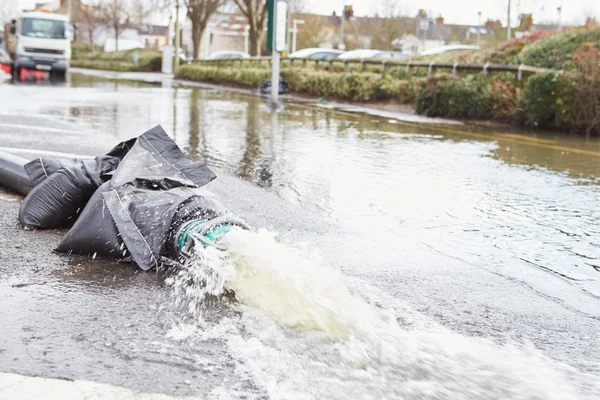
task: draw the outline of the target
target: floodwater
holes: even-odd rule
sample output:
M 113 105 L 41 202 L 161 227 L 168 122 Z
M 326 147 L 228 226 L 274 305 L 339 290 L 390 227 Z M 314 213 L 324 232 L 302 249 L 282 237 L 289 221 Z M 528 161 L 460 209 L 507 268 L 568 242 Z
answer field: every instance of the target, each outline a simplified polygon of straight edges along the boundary
M 17 100 L 0 102 L 6 125 L 19 126 L 16 118 L 26 112 L 45 120 L 77 127 L 44 143 L 43 148 L 23 144 L 28 135 L 2 137 L 2 147 L 38 150 L 92 155 L 160 123 L 190 157 L 204 161 L 223 175 L 208 187 L 208 196 L 213 196 L 261 231 L 231 233 L 228 254 L 206 254 L 198 269 L 215 268 L 226 287 L 236 291 L 237 302 L 206 303 L 198 315 L 182 307 L 174 323 L 162 329 L 153 326 L 150 337 L 161 336 L 162 350 L 155 350 L 168 367 L 171 359 L 202 366 L 227 360 L 227 367 L 218 373 L 239 384 L 197 390 L 213 398 L 328 398 L 351 399 L 432 398 L 512 398 L 533 399 L 598 398 L 600 391 L 600 141 L 552 133 L 516 132 L 510 129 L 404 123 L 398 118 L 351 113 L 304 103 L 287 103 L 281 112 L 271 112 L 263 99 L 243 94 L 169 84 L 162 86 L 73 75 L 68 86 L 4 86 Z M 84 274 L 86 290 L 100 292 L 107 278 L 128 283 L 133 277 L 131 269 L 121 275 L 99 267 Z M 159 288 L 173 301 L 192 298 L 175 278 Z M 64 288 L 81 285 L 82 277 L 62 271 L 57 279 Z M 145 275 L 140 285 L 150 285 L 159 277 Z M 194 351 L 211 347 L 201 356 Z

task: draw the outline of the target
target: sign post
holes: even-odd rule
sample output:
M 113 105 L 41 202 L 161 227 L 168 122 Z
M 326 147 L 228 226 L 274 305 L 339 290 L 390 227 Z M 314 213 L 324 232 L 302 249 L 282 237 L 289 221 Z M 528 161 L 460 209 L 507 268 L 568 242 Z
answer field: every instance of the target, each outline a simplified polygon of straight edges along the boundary
M 269 5 L 268 14 L 269 18 L 268 22 L 267 49 L 272 52 L 272 66 L 271 89 L 271 97 L 273 106 L 277 106 L 279 102 L 280 57 L 280 53 L 286 50 L 287 32 L 287 23 L 288 5 L 286 0 L 269 0 Z

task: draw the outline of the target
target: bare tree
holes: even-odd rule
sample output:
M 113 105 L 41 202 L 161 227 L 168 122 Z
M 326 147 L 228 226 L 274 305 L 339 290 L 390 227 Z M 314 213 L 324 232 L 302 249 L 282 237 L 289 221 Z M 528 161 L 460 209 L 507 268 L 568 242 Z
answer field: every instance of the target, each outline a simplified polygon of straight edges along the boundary
M 0 22 L 4 27 L 4 23 L 8 23 L 14 17 L 16 12 L 18 8 L 18 0 L 0 0 L 0 18 L 1 18 Z
M 200 45 L 203 34 L 211 17 L 218 9 L 222 3 L 222 0 L 185 0 L 185 4 L 187 8 L 187 16 L 192 21 L 192 26 L 193 56 L 195 60 L 199 59 L 200 53 Z
M 288 0 L 288 8 L 290 15 L 293 15 L 298 13 L 302 13 L 307 11 L 307 7 L 306 2 L 305 0 Z
M 90 48 L 90 51 L 93 52 L 94 44 L 94 34 L 97 28 L 104 23 L 102 16 L 102 10 L 99 6 L 99 2 L 97 1 L 88 0 L 85 4 L 80 2 L 79 7 L 75 11 L 73 15 L 73 20 L 77 22 L 81 22 L 85 30 Z
M 115 51 L 118 51 L 118 40 L 123 29 L 129 25 L 131 21 L 131 3 L 126 0 L 105 0 L 101 6 L 102 10 L 102 18 L 107 26 L 110 26 L 114 32 L 115 40 Z
M 243 15 L 247 18 L 249 27 L 249 35 L 250 55 L 260 55 L 260 51 L 264 36 L 264 28 L 267 17 L 267 2 L 264 0 L 233 0 Z
M 144 0 L 130 0 L 129 8 L 129 12 L 130 22 L 134 24 L 139 25 L 144 24 L 152 13 L 151 2 Z
M 298 35 L 299 48 L 321 47 L 324 42 L 328 39 L 327 35 L 328 33 L 326 29 L 327 25 L 324 23 L 325 17 L 314 15 L 310 15 L 305 21 L 302 34 Z
M 408 25 L 403 23 L 402 18 L 402 13 L 401 8 L 397 1 L 393 0 L 381 0 L 378 5 L 375 19 L 369 20 L 370 24 L 369 30 L 372 38 L 372 44 L 374 47 L 386 50 L 392 50 L 394 40 L 400 37 L 403 33 L 407 33 Z
M 155 20 L 160 19 L 164 17 L 168 17 L 168 13 L 174 4 L 174 0 L 145 0 L 147 7 L 149 11 L 147 15 L 147 19 L 146 21 L 149 25 L 153 25 Z M 159 18 L 155 18 L 158 16 Z

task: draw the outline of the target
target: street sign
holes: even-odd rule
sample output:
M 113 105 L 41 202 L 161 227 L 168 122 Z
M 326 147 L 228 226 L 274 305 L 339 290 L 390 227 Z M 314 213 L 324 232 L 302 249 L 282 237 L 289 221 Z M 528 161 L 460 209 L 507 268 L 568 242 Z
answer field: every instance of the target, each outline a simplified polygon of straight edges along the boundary
M 268 23 L 267 50 L 272 52 L 271 90 L 272 106 L 276 109 L 279 105 L 279 90 L 280 68 L 280 53 L 286 51 L 287 39 L 287 23 L 288 5 L 286 0 L 268 0 Z
M 267 28 L 268 26 L 267 39 L 267 51 L 271 52 L 275 50 L 276 51 L 281 52 L 285 50 L 287 41 L 287 21 L 288 5 L 286 0 L 268 0 L 268 21 Z
M 287 12 L 288 6 L 286 1 L 282 0 L 277 0 L 276 14 L 275 23 L 275 51 L 281 52 L 285 51 L 286 47 L 287 37 Z

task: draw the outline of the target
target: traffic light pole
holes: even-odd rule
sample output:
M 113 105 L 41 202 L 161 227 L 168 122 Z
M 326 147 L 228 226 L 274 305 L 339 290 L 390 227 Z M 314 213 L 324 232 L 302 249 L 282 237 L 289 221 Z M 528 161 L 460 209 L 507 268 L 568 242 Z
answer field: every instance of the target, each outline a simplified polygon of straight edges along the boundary
M 272 47 L 272 65 L 271 88 L 271 98 L 273 106 L 277 106 L 279 103 L 279 88 L 280 66 L 280 54 L 277 48 L 277 39 L 278 34 L 277 32 L 278 8 L 277 6 L 279 1 L 275 0 L 273 3 L 273 19 L 274 17 L 272 40 L 273 40 Z
M 173 60 L 173 74 L 176 75 L 178 71 L 180 59 L 179 58 L 180 37 L 179 30 L 179 15 L 180 1 L 178 0 L 176 2 L 176 11 L 174 28 L 175 34 L 175 52 Z

